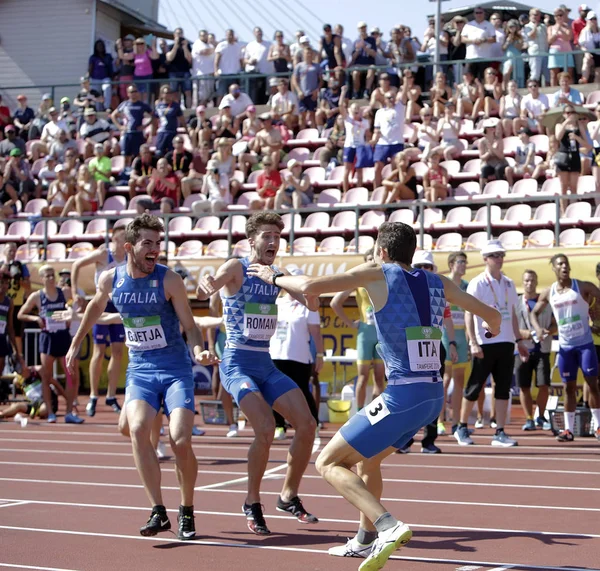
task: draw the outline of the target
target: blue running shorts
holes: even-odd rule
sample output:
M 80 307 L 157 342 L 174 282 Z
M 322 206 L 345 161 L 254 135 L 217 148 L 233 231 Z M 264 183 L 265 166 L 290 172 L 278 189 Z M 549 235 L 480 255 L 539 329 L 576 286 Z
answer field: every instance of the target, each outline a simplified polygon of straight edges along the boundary
M 598 359 L 595 347 L 591 342 L 590 344 L 573 348 L 560 348 L 558 355 L 558 366 L 561 378 L 563 382 L 567 382 L 576 381 L 578 369 L 581 369 L 585 377 L 594 377 L 598 376 Z

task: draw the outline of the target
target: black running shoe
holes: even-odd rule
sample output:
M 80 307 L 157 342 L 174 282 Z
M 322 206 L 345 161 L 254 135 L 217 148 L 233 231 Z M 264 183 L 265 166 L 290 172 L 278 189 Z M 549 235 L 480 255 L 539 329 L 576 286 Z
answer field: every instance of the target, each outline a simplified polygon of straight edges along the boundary
M 91 398 L 86 406 L 86 412 L 89 417 L 94 417 L 96 413 L 97 398 Z
M 249 529 L 254 533 L 258 535 L 268 535 L 271 533 L 266 524 L 263 513 L 263 507 L 260 503 L 256 503 L 249 505 L 245 503 L 243 506 L 243 511 L 247 518 L 247 524 Z
M 105 404 L 110 407 L 111 407 L 113 411 L 118 413 L 121 411 L 121 407 L 118 402 L 116 398 L 117 397 L 109 397 L 111 398 L 106 398 Z
M 180 509 L 178 517 L 178 527 L 177 538 L 181 540 L 190 540 L 194 539 L 196 535 L 195 524 L 195 519 L 193 513 L 185 513 Z
M 159 512 L 153 511 L 149 519 L 145 525 L 139 529 L 142 536 L 155 536 L 157 533 L 167 531 L 171 529 L 171 524 L 166 513 L 167 512 Z
M 301 523 L 309 524 L 316 523 L 319 521 L 317 517 L 307 512 L 303 506 L 302 502 L 297 495 L 288 502 L 284 502 L 279 496 L 276 508 L 278 511 L 287 512 L 293 515 Z

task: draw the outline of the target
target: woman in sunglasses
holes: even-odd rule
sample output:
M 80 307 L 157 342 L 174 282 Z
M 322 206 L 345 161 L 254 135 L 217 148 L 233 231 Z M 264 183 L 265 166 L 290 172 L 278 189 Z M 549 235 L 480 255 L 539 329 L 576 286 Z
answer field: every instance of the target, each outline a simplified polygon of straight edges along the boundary
M 556 23 L 548 28 L 548 38 L 549 50 L 548 67 L 551 77 L 551 86 L 558 86 L 558 74 L 565 68 L 565 63 L 572 78 L 574 75 L 574 60 L 572 54 L 572 44 L 573 36 L 571 28 L 568 23 L 565 11 L 559 7 L 554 13 Z

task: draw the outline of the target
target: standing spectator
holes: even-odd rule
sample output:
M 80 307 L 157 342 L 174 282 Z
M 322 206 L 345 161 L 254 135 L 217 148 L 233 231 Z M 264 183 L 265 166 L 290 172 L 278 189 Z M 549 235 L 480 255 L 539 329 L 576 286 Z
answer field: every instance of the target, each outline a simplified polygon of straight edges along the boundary
M 586 52 L 583 56 L 583 60 L 580 83 L 584 84 L 589 82 L 591 70 L 594 69 L 594 82 L 600 81 L 600 53 L 597 51 L 600 46 L 600 31 L 595 11 L 588 11 L 586 18 L 586 26 L 579 35 L 579 49 Z
M 304 56 L 304 50 L 309 47 L 312 47 L 309 40 L 308 36 L 302 36 L 299 40 L 300 45 L 300 49 L 296 51 L 293 57 L 292 68 L 294 69 L 301 62 L 305 61 Z M 318 63 L 318 58 L 314 52 L 311 53 L 311 61 L 314 63 Z
M 201 185 L 201 180 L 195 177 L 195 173 L 193 171 L 190 177 L 190 171 L 193 167 L 193 154 L 184 148 L 184 143 L 182 137 L 178 135 L 173 138 L 173 150 L 167 153 L 165 157 L 170 168 L 177 178 L 181 187 L 182 195 L 184 199 L 191 194 L 194 186 L 199 189 Z
M 254 104 L 249 95 L 241 91 L 240 86 L 236 83 L 232 83 L 229 88 L 229 93 L 223 97 L 219 105 L 220 110 L 228 106 L 230 109 L 233 120 L 233 133 L 236 134 L 240 131 L 242 121 L 246 116 L 246 111 L 247 107 Z
M 116 64 L 119 69 L 119 96 L 122 101 L 127 98 L 127 90 L 128 86 L 133 80 L 135 66 L 134 65 L 134 45 L 135 37 L 129 33 L 123 39 L 119 38 L 116 40 L 117 56 Z
M 301 38 L 306 37 L 303 30 L 296 30 L 295 37 L 296 41 L 290 45 L 290 54 L 293 62 L 295 62 L 296 57 L 297 53 L 302 51 Z
M 334 28 L 334 34 L 341 38 L 341 48 L 346 62 L 351 62 L 354 50 L 354 42 L 349 38 L 344 36 L 344 29 L 341 24 L 337 24 Z
M 371 36 L 375 38 L 376 44 L 376 56 L 375 65 L 379 67 L 387 66 L 389 63 L 389 59 L 391 55 L 388 50 L 388 45 L 383 39 L 383 35 L 378 27 L 373 27 L 369 32 Z
M 513 120 L 513 131 L 517 132 L 524 127 L 529 128 L 532 132 L 543 133 L 544 129 L 540 122 L 544 114 L 549 108 L 549 104 L 548 97 L 539 91 L 539 81 L 530 79 L 527 86 L 529 91 L 527 95 L 522 98 L 520 109 L 520 118 Z
M 169 75 L 168 70 L 168 64 L 166 59 L 166 55 L 168 52 L 168 46 L 165 39 L 161 38 L 158 43 L 157 59 L 151 59 L 154 80 L 158 80 L 152 84 L 151 93 L 152 99 L 159 99 L 160 86 L 168 82 Z
M 76 109 L 81 110 L 90 107 L 92 107 L 97 110 L 102 110 L 104 107 L 104 100 L 101 92 L 91 87 L 89 76 L 85 75 L 80 78 L 80 82 L 81 88 L 73 100 L 73 104 Z
M 559 87 L 561 88 L 553 94 L 551 101 L 553 107 L 570 104 L 577 105 L 583 105 L 584 99 L 582 93 L 571 86 L 572 77 L 568 72 L 563 72 L 558 75 Z
M 472 357 L 472 370 L 464 392 L 459 426 L 454 435 L 460 446 L 474 444 L 468 433 L 468 421 L 472 408 L 491 373 L 495 382 L 496 416 L 497 425 L 495 434 L 491 442 L 492 446 L 510 447 L 518 445 L 516 441 L 508 437 L 504 430 L 506 421 L 513 372 L 515 344 L 522 361 L 528 360 L 529 352 L 520 335 L 516 313 L 519 301 L 514 282 L 501 272 L 506 251 L 499 241 L 491 240 L 482 248 L 481 253 L 486 266 L 486 270 L 471 280 L 467 288 L 467 292 L 483 302 L 497 309 L 502 315 L 501 329 L 499 335 L 489 339 L 485 337 L 481 318 L 467 311 L 465 315 L 466 329 Z
M 8 157 L 11 151 L 16 148 L 20 150 L 22 155 L 26 155 L 26 145 L 24 140 L 17 136 L 16 127 L 10 124 L 4 128 L 4 133 L 6 137 L 4 140 L 0 141 L 0 157 Z
M 506 37 L 502 46 L 504 54 L 504 61 L 502 69 L 503 81 L 503 90 L 507 89 L 508 83 L 511 79 L 515 81 L 519 87 L 524 84 L 525 71 L 522 53 L 524 43 L 519 24 L 517 20 L 512 19 L 507 23 L 506 30 Z
M 354 48 L 350 65 L 363 67 L 374 66 L 377 52 L 376 39 L 368 35 L 366 22 L 360 21 L 357 26 L 359 33 L 359 37 L 354 43 Z M 368 69 L 356 69 L 352 71 L 353 91 L 353 98 L 360 98 L 362 92 L 362 97 L 368 99 L 370 94 L 375 77 L 375 70 L 369 67 Z M 364 89 L 361 93 L 361 87 L 363 83 L 364 78 Z
M 538 279 L 537 274 L 534 270 L 526 269 L 523 275 L 523 288 L 524 292 L 519 298 L 516 311 L 520 336 L 529 352 L 529 357 L 527 361 L 523 361 L 519 355 L 515 355 L 515 376 L 520 392 L 520 402 L 526 417 L 526 421 L 522 429 L 527 432 L 538 428 L 549 430 L 551 426 L 544 419 L 551 381 L 551 371 L 550 356 L 552 345 L 552 337 L 556 330 L 556 325 L 550 305 L 545 306 L 543 310 L 536 316 L 540 327 L 548 333 L 544 339 L 539 339 L 531 322 L 530 316 L 539 298 L 537 290 Z M 538 390 L 536 401 L 539 411 L 538 417 L 534 419 L 533 402 L 531 391 L 532 382 L 534 372 L 536 377 L 536 386 Z
M 319 105 L 319 109 L 316 113 L 316 123 L 320 133 L 327 128 L 332 128 L 339 113 L 342 100 L 342 93 L 343 87 L 347 87 L 345 84 L 345 71 L 341 68 L 337 68 L 334 73 L 330 74 L 330 79 L 328 87 L 322 93 Z
M 88 166 L 96 185 L 98 200 L 98 208 L 102 208 L 111 179 L 111 159 L 106 155 L 103 144 L 96 144 L 94 148 L 94 155 Z
M 298 109 L 299 107 L 298 98 L 294 92 L 289 89 L 289 84 L 287 78 L 279 78 L 278 83 L 278 91 L 271 99 L 271 110 L 274 121 L 283 121 L 287 128 L 291 130 L 295 129 L 298 124 L 299 113 Z
M 128 184 L 129 188 L 129 196 L 130 200 L 136 196 L 138 189 L 145 191 L 151 175 L 156 167 L 157 159 L 151 152 L 148 144 L 142 144 L 139 149 L 139 155 L 133 160 L 131 173 Z
M 239 80 L 239 76 L 244 66 L 243 55 L 243 45 L 238 42 L 232 29 L 226 30 L 226 40 L 219 43 L 215 48 L 214 73 L 219 79 L 217 83 L 217 94 L 221 97 L 227 94 L 231 85 L 236 84 Z
M 316 129 L 316 122 L 315 113 L 316 111 L 319 92 L 322 85 L 322 79 L 320 67 L 313 62 L 313 49 L 309 46 L 304 49 L 304 61 L 300 62 L 294 70 L 292 77 L 292 85 L 298 96 L 299 101 L 300 121 L 300 128 L 304 129 L 309 122 Z
M 128 100 L 122 102 L 117 109 L 112 112 L 111 117 L 114 124 L 118 126 L 122 133 L 121 140 L 121 145 L 122 153 L 125 157 L 127 166 L 130 166 L 133 157 L 137 155 L 145 139 L 143 123 L 144 117 L 154 117 L 153 112 L 149 105 L 140 100 L 140 94 L 138 88 L 131 84 L 127 89 Z M 123 124 L 120 120 L 124 120 Z
M 11 123 L 12 121 L 9 108 L 5 104 L 4 106 L 2 96 L 0 93 L 0 129 L 2 129 Z
M 498 135 L 499 130 L 496 122 L 492 119 L 488 119 L 483 123 L 484 137 L 479 140 L 478 147 L 481 164 L 480 184 L 482 192 L 491 176 L 495 176 L 496 180 L 505 180 L 505 173 L 508 163 L 505 158 L 503 147 L 503 140 Z
M 25 140 L 28 140 L 28 135 L 29 129 L 35 116 L 35 112 L 31 108 L 27 106 L 27 97 L 20 93 L 17 97 L 18 106 L 14 113 L 13 118 L 14 125 L 19 130 L 18 135 Z
M 155 114 L 158 120 L 158 125 L 156 143 L 156 150 L 162 156 L 173 149 L 173 140 L 177 133 L 178 127 L 185 128 L 185 120 L 179 103 L 174 100 L 175 94 L 170 86 L 163 86 L 161 89 L 161 98 L 155 107 Z
M 487 65 L 497 68 L 504 59 L 504 51 L 503 46 L 506 39 L 506 34 L 504 24 L 500 13 L 495 12 L 490 17 L 490 23 L 494 26 L 496 38 L 496 42 L 490 46 L 490 56 L 497 61 L 493 61 Z
M 466 58 L 466 46 L 462 40 L 462 32 L 468 20 L 461 16 L 455 16 L 450 23 L 449 36 L 450 34 L 450 41 L 448 51 L 448 58 L 450 61 L 463 60 Z M 453 76 L 456 83 L 460 83 L 463 78 L 463 63 L 458 63 L 453 65 Z
M 103 93 L 103 105 L 101 111 L 111 107 L 112 91 L 111 81 L 114 75 L 113 55 L 107 53 L 104 40 L 98 38 L 94 45 L 94 53 L 89 57 L 88 70 L 88 74 L 92 86 Z
M 255 27 L 254 32 L 255 40 L 249 42 L 244 49 L 244 56 L 245 72 L 252 74 L 262 74 L 264 77 L 254 77 L 249 80 L 249 92 L 250 98 L 256 105 L 261 105 L 267 103 L 267 90 L 266 77 L 274 72 L 274 68 L 272 63 L 268 58 L 270 42 L 264 40 L 261 27 Z
M 137 88 L 139 92 L 144 94 L 143 98 L 147 104 L 151 101 L 152 83 L 148 82 L 154 78 L 152 61 L 159 58 L 156 48 L 156 37 L 152 39 L 151 49 L 149 50 L 144 38 L 137 38 L 134 45 L 135 49 L 134 56 L 134 84 Z
M 180 183 L 176 176 L 171 170 L 166 158 L 160 158 L 157 163 L 156 169 L 152 171 L 146 190 L 149 198 L 143 198 L 137 202 L 137 206 L 138 214 L 143 214 L 146 210 L 153 211 L 159 210 L 163 214 L 168 214 L 178 207 L 180 202 Z
M 260 198 L 252 201 L 251 208 L 258 210 L 273 210 L 275 197 L 282 184 L 281 177 L 278 168 L 274 164 L 270 156 L 266 156 L 262 162 L 264 170 L 257 176 L 257 192 Z
M 276 30 L 274 37 L 274 42 L 270 45 L 267 59 L 273 64 L 275 73 L 288 73 L 290 67 L 292 62 L 292 57 L 289 46 L 284 43 L 284 35 L 282 31 Z
M 439 55 L 440 61 L 448 61 L 449 33 L 445 30 L 441 29 L 438 37 L 436 37 L 435 26 L 435 18 L 430 18 L 428 22 L 428 27 L 425 31 L 420 51 L 428 56 L 428 62 L 433 62 L 435 57 L 436 45 L 439 45 Z M 425 89 L 429 89 L 432 83 L 433 77 L 433 65 L 425 65 Z M 445 65 L 443 71 L 437 73 L 442 73 L 445 80 L 446 76 Z M 443 26 L 443 20 L 440 25 Z
M 542 21 L 542 11 L 538 8 L 531 8 L 529 12 L 529 21 L 523 28 L 522 32 L 527 46 L 528 59 L 530 74 L 528 79 L 533 80 L 540 81 L 543 73 L 547 85 L 549 78 L 547 71 L 547 56 L 541 56 L 537 54 L 544 54 L 548 52 L 548 32 L 546 26 Z
M 191 99 L 192 91 L 190 70 L 192 66 L 191 43 L 184 37 L 182 28 L 176 28 L 174 32 L 174 43 L 168 47 L 169 51 L 167 52 L 166 57 L 169 73 L 169 78 L 172 80 L 170 85 L 172 91 L 179 94 L 181 92 L 184 96 L 184 102 L 186 110 L 191 108 Z
M 580 34 L 587 24 L 587 16 L 591 9 L 587 4 L 582 4 L 578 7 L 579 17 L 571 22 L 572 38 L 573 50 L 581 50 Z M 582 69 L 583 63 L 583 54 L 575 54 L 574 58 L 575 62 L 575 67 L 579 73 Z
M 572 78 L 574 74 L 574 62 L 571 43 L 573 39 L 573 34 L 570 26 L 567 22 L 567 18 L 565 10 L 558 8 L 554 13 L 556 23 L 547 28 L 549 49 L 548 67 L 550 71 L 550 82 L 551 86 L 557 86 L 559 73 L 567 68 Z
M 466 46 L 466 58 L 469 62 L 467 65 L 467 69 L 472 72 L 474 77 L 480 80 L 483 79 L 485 71 L 489 65 L 489 59 L 491 59 L 491 44 L 496 43 L 496 30 L 492 23 L 486 20 L 484 10 L 480 7 L 476 7 L 474 11 L 474 19 L 466 24 L 462 31 L 461 37 L 462 41 Z M 478 61 L 481 59 L 485 61 Z
M 192 60 L 192 68 L 194 100 L 194 105 L 202 104 L 206 105 L 213 96 L 215 84 L 214 79 L 207 79 L 214 75 L 215 69 L 214 63 L 215 59 L 215 49 L 208 41 L 208 32 L 204 29 L 199 31 L 199 37 L 194 43 L 191 50 Z
M 342 38 L 336 34 L 333 34 L 331 24 L 323 24 L 323 35 L 320 39 L 320 44 L 318 49 L 318 53 L 323 59 L 326 65 L 326 68 L 332 70 L 338 67 L 344 67 L 346 61 L 344 55 L 342 48 Z

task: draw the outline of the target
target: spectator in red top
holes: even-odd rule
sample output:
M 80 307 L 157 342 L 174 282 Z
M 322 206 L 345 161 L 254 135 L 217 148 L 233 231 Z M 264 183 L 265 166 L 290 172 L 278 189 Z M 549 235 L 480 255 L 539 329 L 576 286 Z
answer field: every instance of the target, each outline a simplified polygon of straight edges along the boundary
M 158 160 L 156 169 L 152 173 L 146 190 L 149 196 L 138 201 L 137 206 L 138 213 L 142 214 L 146 211 L 160 210 L 161 213 L 166 214 L 170 213 L 179 205 L 180 199 L 180 181 L 170 167 L 165 157 Z
M 264 169 L 262 173 L 257 176 L 257 191 L 260 197 L 252 201 L 250 207 L 257 210 L 264 209 L 268 210 L 273 209 L 275 196 L 282 184 L 282 180 L 279 171 L 273 163 L 271 157 L 267 156 L 263 159 L 263 165 Z
M 11 124 L 11 118 L 10 111 L 8 107 L 2 104 L 2 97 L 0 94 L 0 128 L 2 129 L 9 124 Z
M 586 19 L 587 13 L 592 9 L 585 4 L 581 4 L 578 9 L 580 16 L 580 18 L 572 21 L 573 42 L 575 46 L 575 49 L 579 49 L 579 36 L 581 32 L 587 23 Z M 580 66 L 577 67 L 580 68 Z

